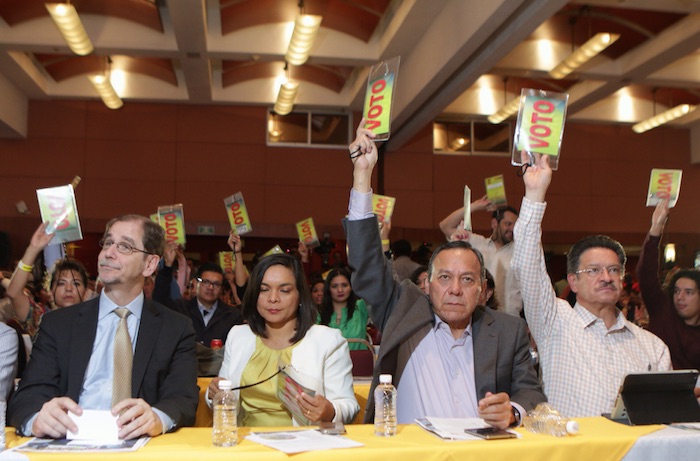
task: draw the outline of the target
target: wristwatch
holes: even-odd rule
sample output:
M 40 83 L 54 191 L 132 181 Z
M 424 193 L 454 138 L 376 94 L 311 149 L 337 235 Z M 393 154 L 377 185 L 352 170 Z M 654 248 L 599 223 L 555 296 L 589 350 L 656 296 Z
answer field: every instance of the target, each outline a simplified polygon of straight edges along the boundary
M 512 412 L 515 420 L 511 427 L 519 427 L 521 424 L 522 417 L 518 409 L 514 406 L 512 406 Z

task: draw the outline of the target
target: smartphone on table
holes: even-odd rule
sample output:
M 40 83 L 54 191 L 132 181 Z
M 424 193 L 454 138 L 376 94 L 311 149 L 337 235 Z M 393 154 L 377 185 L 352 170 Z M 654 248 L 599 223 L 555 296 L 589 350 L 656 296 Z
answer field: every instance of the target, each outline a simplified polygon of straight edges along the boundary
M 319 430 L 322 434 L 333 435 L 341 435 L 346 434 L 346 430 L 343 423 L 339 422 L 333 423 L 335 422 L 319 422 Z
M 518 437 L 514 434 L 505 430 L 498 429 L 494 427 L 486 427 L 482 428 L 465 429 L 465 433 L 489 440 L 505 439 L 514 438 Z

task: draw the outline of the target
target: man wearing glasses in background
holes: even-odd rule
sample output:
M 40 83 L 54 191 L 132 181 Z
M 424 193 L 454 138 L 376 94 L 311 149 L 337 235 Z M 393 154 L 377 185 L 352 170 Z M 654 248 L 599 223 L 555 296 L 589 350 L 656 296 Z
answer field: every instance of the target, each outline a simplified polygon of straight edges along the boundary
M 82 415 L 84 409 L 109 410 L 118 418 L 119 438 L 126 439 L 157 435 L 194 423 L 198 397 L 194 332 L 187 318 L 145 298 L 143 292 L 144 280 L 154 272 L 165 246 L 164 230 L 144 216 L 126 215 L 114 219 L 107 224 L 98 259 L 98 272 L 104 288 L 98 298 L 48 313 L 43 317 L 31 357 L 17 391 L 11 400 L 8 415 L 9 423 L 25 436 L 59 438 L 66 435 L 67 430 L 77 431 L 78 427 L 68 414 Z
M 606 236 L 589 236 L 575 243 L 567 255 L 567 278 L 570 288 L 577 296 L 577 303 L 573 308 L 564 300 L 557 298 L 546 269 L 541 242 L 541 224 L 546 206 L 545 197 L 552 175 L 548 155 L 542 155 L 523 175 L 526 191 L 514 232 L 515 247 L 511 266 L 520 284 L 526 318 L 540 354 L 544 389 L 550 403 L 563 414 L 570 417 L 598 416 L 612 411 L 621 384 L 625 374 L 667 370 L 671 368 L 669 350 L 659 338 L 626 320 L 616 306 L 621 292 L 626 260 L 626 255 L 620 243 Z
M 220 266 L 216 263 L 208 262 L 201 265 L 197 270 L 194 281 L 196 295 L 190 300 L 181 299 L 173 300 L 170 296 L 170 282 L 172 278 L 172 268 L 177 248 L 170 245 L 165 250 L 164 259 L 165 264 L 158 274 L 153 295 L 153 299 L 189 317 L 192 321 L 196 335 L 196 341 L 210 349 L 212 340 L 221 340 L 223 345 L 229 332 L 233 326 L 243 324 L 242 315 L 239 308 L 233 307 L 223 302 L 219 298 L 224 282 L 224 275 Z

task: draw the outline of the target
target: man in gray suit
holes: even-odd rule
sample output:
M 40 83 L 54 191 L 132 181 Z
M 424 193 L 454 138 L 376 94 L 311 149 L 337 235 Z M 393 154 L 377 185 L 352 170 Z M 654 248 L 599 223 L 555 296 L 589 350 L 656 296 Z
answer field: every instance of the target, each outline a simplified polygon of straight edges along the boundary
M 374 419 L 373 391 L 380 373 L 390 373 L 399 391 L 397 414 L 399 423 L 411 423 L 414 419 L 428 416 L 449 417 L 481 417 L 489 424 L 502 429 L 519 424 L 522 414 L 546 399 L 530 360 L 528 333 L 523 319 L 497 312 L 483 306 L 486 280 L 482 255 L 465 242 L 451 242 L 436 249 L 429 265 L 429 293 L 427 297 L 410 281 L 398 282 L 393 278 L 391 268 L 382 252 L 377 220 L 371 211 L 371 177 L 378 155 L 371 131 L 364 129 L 364 119 L 350 148 L 350 157 L 354 163 L 353 180 L 348 217 L 344 222 L 347 237 L 349 265 L 353 268 L 352 286 L 357 295 L 372 305 L 373 321 L 382 332 L 383 336 L 365 416 L 366 424 Z

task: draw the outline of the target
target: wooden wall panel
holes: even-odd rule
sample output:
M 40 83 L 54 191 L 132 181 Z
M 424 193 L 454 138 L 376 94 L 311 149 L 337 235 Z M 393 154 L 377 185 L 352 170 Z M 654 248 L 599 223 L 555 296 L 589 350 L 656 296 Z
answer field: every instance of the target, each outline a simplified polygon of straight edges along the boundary
M 275 147 L 265 145 L 266 108 L 255 107 L 168 105 L 131 103 L 116 111 L 107 110 L 99 102 L 67 101 L 31 101 L 29 115 L 29 136 L 27 140 L 0 140 L 0 226 L 21 229 L 34 228 L 39 218 L 34 189 L 66 184 L 78 173 L 83 180 L 76 193 L 83 228 L 102 230 L 105 221 L 119 213 L 154 213 L 158 205 L 183 202 L 189 232 L 201 225 L 214 225 L 223 236 L 228 227 L 222 198 L 240 190 L 244 194 L 257 236 L 271 238 L 294 235 L 293 223 L 311 214 L 319 227 L 330 229 L 338 239 L 341 219 L 346 213 L 352 170 L 346 150 Z M 648 226 L 652 210 L 643 205 L 651 167 L 684 169 L 682 195 L 667 227 L 671 239 L 677 238 L 688 258 L 699 243 L 700 216 L 695 205 L 700 177 L 700 166 L 690 163 L 690 132 L 664 127 L 637 136 L 628 127 L 571 123 L 566 126 L 560 170 L 556 172 L 547 198 L 549 203 L 544 225 L 544 242 L 568 243 L 587 233 L 607 233 L 624 237 L 626 243 L 640 245 Z M 442 240 L 436 223 L 461 205 L 464 184 L 470 184 L 475 199 L 484 193 L 483 178 L 504 173 L 509 202 L 519 208 L 524 189 L 508 157 L 463 157 L 432 154 L 432 126 L 425 126 L 399 151 L 386 153 L 384 168 L 384 193 L 398 198 L 393 224 L 397 236 Z M 475 231 L 490 233 L 489 213 L 478 213 L 473 220 Z M 13 204 L 24 199 L 32 214 L 20 217 Z M 28 236 L 13 251 L 21 253 Z M 377 172 L 372 181 L 377 191 Z M 23 236 L 11 231 L 16 241 Z
M 105 105 L 98 101 L 94 101 L 87 104 L 87 123 L 86 138 L 120 140 L 125 138 L 136 141 L 149 141 L 172 142 L 176 139 L 178 109 L 176 105 L 164 104 L 126 104 L 119 110 L 108 109 Z
M 29 101 L 28 136 L 29 139 L 38 138 L 84 138 L 86 133 L 86 123 L 87 113 L 86 108 L 88 103 L 84 101 Z
M 177 155 L 174 164 L 177 173 L 170 179 L 178 182 L 182 181 L 211 182 L 223 182 L 229 184 L 231 189 L 235 189 L 239 183 L 265 183 L 265 161 L 266 151 L 265 146 L 222 143 L 211 143 L 204 140 L 198 142 L 177 142 Z
M 265 145 L 266 131 L 266 117 L 267 109 L 258 107 L 212 106 L 174 106 L 178 113 L 178 141 L 185 142 L 199 142 L 249 144 Z

